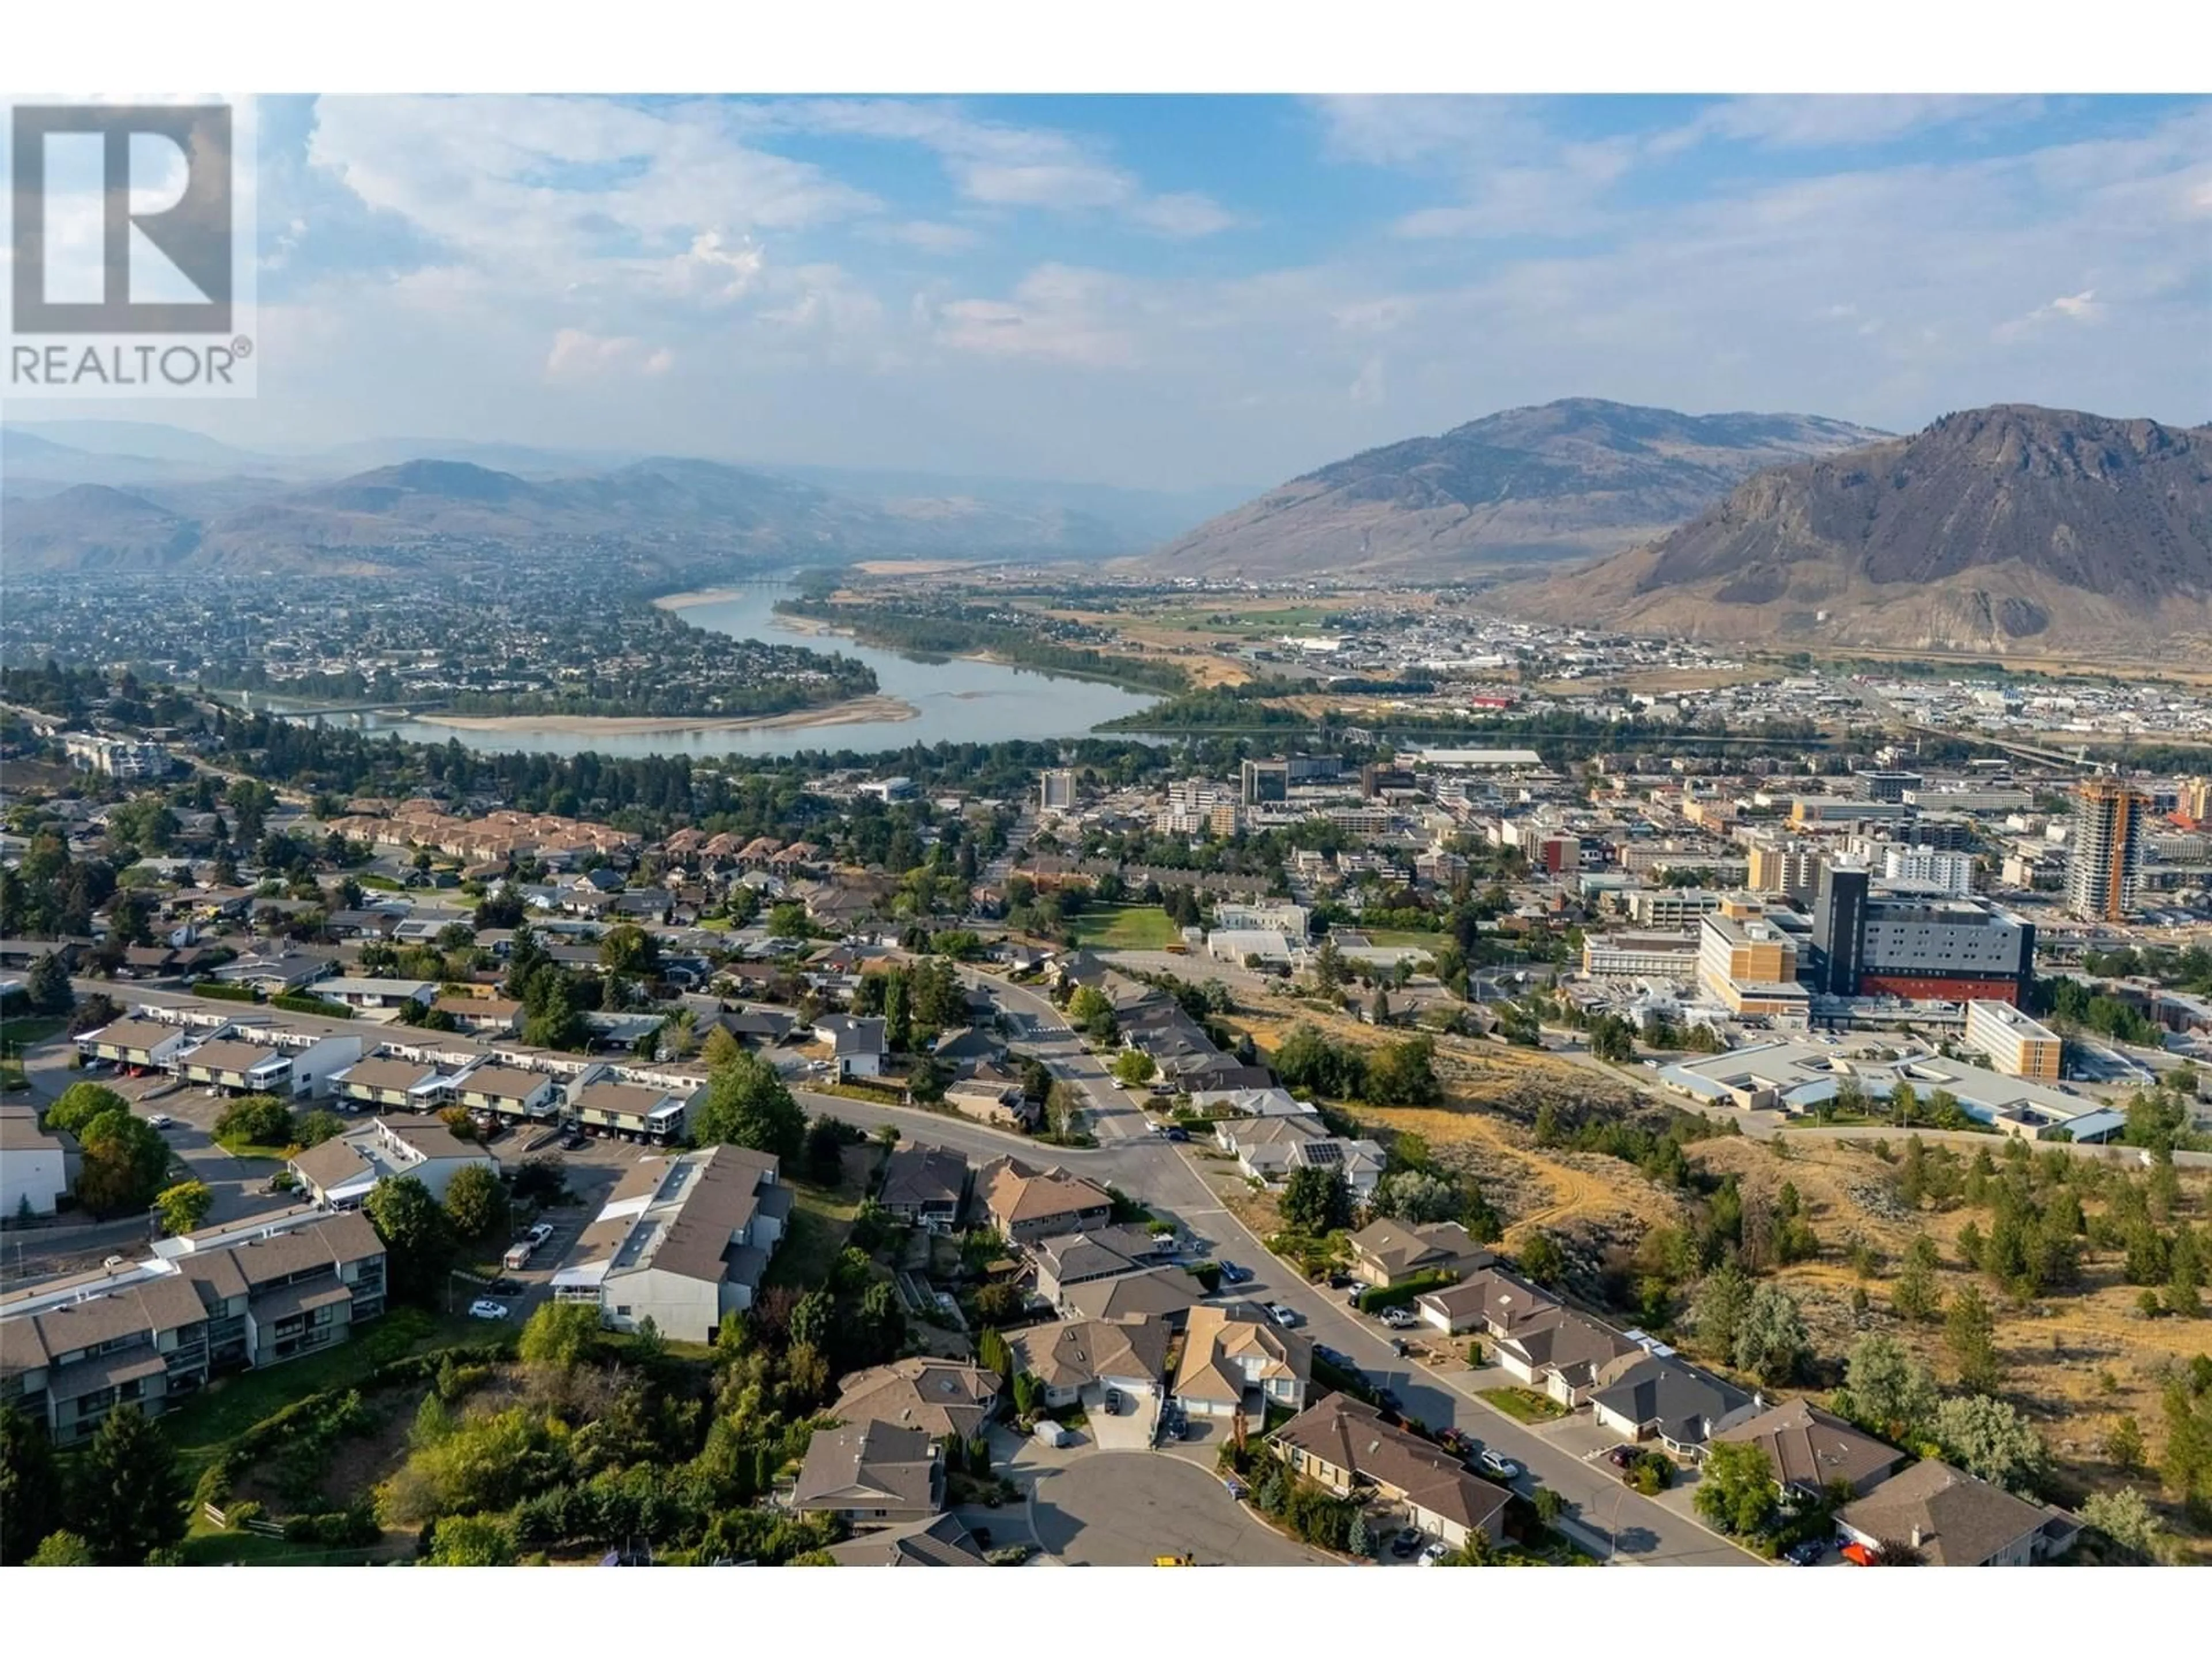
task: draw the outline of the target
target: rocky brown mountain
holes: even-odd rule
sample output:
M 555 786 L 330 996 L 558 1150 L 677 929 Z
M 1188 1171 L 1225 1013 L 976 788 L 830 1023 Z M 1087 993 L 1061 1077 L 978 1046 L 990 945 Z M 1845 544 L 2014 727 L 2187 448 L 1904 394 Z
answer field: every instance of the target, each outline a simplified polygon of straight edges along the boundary
M 1510 611 L 1560 620 L 1594 620 L 1634 629 L 1766 641 L 1968 650 L 2121 650 L 2212 631 L 2212 430 L 2018 404 L 1951 413 L 1917 434 L 1760 472 L 1686 525 L 1650 544 L 1564 576 L 1500 588 L 1497 600 Z
M 1448 580 L 1474 567 L 1577 559 L 1617 551 L 1656 536 L 1717 500 L 1740 480 L 1763 467 L 1852 447 L 1882 434 L 1840 422 L 1794 415 L 1727 414 L 1700 416 L 1580 398 L 1496 413 L 1446 432 L 1365 452 L 1292 480 L 1167 544 L 1142 562 L 1152 569 L 1265 580 L 1353 572 L 1412 580 Z

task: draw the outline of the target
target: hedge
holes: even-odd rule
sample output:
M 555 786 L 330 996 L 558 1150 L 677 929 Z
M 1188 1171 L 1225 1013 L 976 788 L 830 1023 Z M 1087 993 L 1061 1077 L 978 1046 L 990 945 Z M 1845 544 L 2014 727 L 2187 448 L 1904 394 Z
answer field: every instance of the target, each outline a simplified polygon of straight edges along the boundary
M 1363 1312 L 1376 1312 L 1389 1307 L 1407 1304 L 1420 1295 L 1457 1282 L 1459 1275 L 1449 1270 L 1437 1269 L 1416 1273 L 1393 1285 L 1371 1287 L 1360 1293 L 1356 1305 Z
M 201 997 L 240 1002 L 254 1002 L 259 1000 L 253 987 L 208 979 L 194 981 L 192 988 L 193 994 Z
M 302 993 L 287 993 L 270 998 L 270 1006 L 278 1009 L 338 1019 L 352 1019 L 356 1011 L 346 1006 Z

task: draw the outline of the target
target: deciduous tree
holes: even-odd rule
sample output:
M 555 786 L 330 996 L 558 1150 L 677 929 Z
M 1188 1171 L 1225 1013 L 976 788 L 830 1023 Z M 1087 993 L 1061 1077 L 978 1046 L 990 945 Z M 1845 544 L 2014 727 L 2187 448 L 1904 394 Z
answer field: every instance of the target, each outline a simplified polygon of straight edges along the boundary
M 787 1162 L 796 1162 L 801 1155 L 806 1128 L 805 1115 L 772 1066 L 755 1055 L 742 1054 L 712 1075 L 706 1101 L 693 1119 L 692 1133 L 700 1145 L 732 1144 L 774 1155 Z

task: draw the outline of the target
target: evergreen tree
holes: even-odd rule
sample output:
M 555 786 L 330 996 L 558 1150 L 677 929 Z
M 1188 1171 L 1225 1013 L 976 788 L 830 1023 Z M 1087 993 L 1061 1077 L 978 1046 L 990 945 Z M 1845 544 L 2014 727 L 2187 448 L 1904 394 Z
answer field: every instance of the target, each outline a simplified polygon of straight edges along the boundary
M 135 1403 L 115 1407 L 103 1420 L 75 1468 L 70 1506 L 74 1528 L 85 1538 L 100 1565 L 142 1565 L 151 1553 L 179 1544 L 187 1530 L 186 1504 L 190 1493 L 167 1437 Z
M 16 1565 L 27 1559 L 62 1518 L 64 1505 L 63 1481 L 56 1455 L 44 1426 L 10 1406 L 0 1406 L 0 1564 Z

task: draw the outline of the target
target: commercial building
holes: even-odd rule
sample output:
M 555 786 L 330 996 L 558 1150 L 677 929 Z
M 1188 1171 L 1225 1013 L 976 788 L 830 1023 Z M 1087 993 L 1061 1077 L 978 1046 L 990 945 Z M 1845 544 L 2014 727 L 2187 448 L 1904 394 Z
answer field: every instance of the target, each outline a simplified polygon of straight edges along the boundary
M 2014 1006 L 2002 1002 L 1978 1000 L 1968 1003 L 1964 1036 L 1967 1045 L 1986 1055 L 1994 1069 L 2007 1075 L 2056 1085 L 2061 1077 L 2063 1041 L 2054 1033 Z
M 1811 939 L 1811 981 L 1814 991 L 1837 997 L 1891 996 L 1909 1000 L 1985 999 L 2017 1005 L 2024 1001 L 2033 981 L 2034 927 L 1983 901 L 1873 891 L 1868 870 L 1838 864 L 1824 869 L 1814 907 Z
M 1887 882 L 1936 890 L 1950 896 L 1966 897 L 1973 892 L 1975 861 L 1972 855 L 1964 852 L 1943 851 L 1923 845 L 1905 846 L 1891 844 L 1881 849 L 1882 878 Z
M 1989 814 L 2027 811 L 2033 805 L 2033 794 L 2028 790 L 2008 787 L 1954 787 L 1907 790 L 1904 800 L 1917 811 L 1939 811 L 1970 814 Z
M 1855 774 L 1853 781 L 1860 795 L 1867 800 L 1898 804 L 1905 801 L 1907 791 L 1919 789 L 1925 780 L 1920 774 L 1899 770 L 1866 770 Z
M 1818 848 L 1804 842 L 1762 839 L 1751 843 L 1747 872 L 1748 887 L 1755 892 L 1799 899 L 1809 896 L 1816 887 L 1821 866 L 1821 855 Z
M 1047 813 L 1064 812 L 1073 809 L 1075 804 L 1075 775 L 1071 769 L 1054 769 L 1043 771 L 1040 780 L 1040 809 Z
M 1658 929 L 1695 926 L 1698 918 L 1721 908 L 1723 895 L 1713 890 L 1696 888 L 1633 889 L 1620 896 L 1618 902 L 1632 921 L 1640 928 Z
M 1241 771 L 1241 799 L 1245 805 L 1287 802 L 1290 776 L 1289 762 L 1281 759 L 1262 760 L 1248 759 L 1243 763 Z
M 1701 918 L 1697 978 L 1701 989 L 1739 1015 L 1802 1021 L 1807 1017 L 1810 999 L 1797 981 L 1798 954 L 1795 941 L 1772 920 L 1764 915 L 1754 904 L 1733 904 Z
M 711 1341 L 725 1315 L 748 1310 L 793 1207 L 792 1190 L 780 1183 L 776 1158 L 731 1145 L 702 1151 L 641 1158 L 621 1181 L 552 1281 L 556 1300 L 596 1304 L 605 1326 L 634 1332 L 649 1317 L 661 1334 L 678 1340 Z
M 2094 779 L 2083 783 L 2077 792 L 2073 815 L 2066 882 L 2066 910 L 2079 920 L 2122 921 L 2135 910 L 2142 858 L 2142 822 L 2150 807 L 2146 795 L 2125 784 L 2112 779 Z
M 1592 978 L 1692 980 L 1695 975 L 1698 952 L 1698 935 L 1686 933 L 1584 934 L 1582 973 Z

